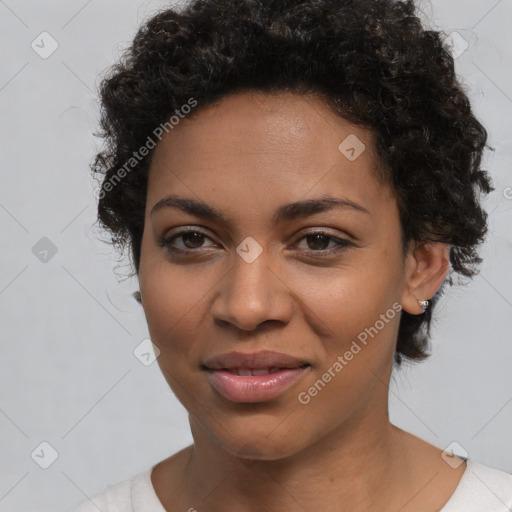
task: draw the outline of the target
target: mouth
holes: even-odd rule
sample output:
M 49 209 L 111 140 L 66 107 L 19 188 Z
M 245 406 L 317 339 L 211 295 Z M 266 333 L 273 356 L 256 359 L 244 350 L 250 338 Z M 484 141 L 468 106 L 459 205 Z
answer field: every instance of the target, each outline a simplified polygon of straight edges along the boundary
M 294 370 L 309 367 L 310 365 L 306 363 L 297 367 L 278 367 L 258 368 L 260 369 L 252 368 L 223 368 L 218 370 L 207 368 L 205 369 L 212 371 L 223 371 L 228 372 L 232 374 L 244 377 L 266 375 L 277 373 L 286 370 Z
M 207 380 L 214 390 L 223 397 L 231 402 L 244 403 L 266 402 L 276 398 L 299 381 L 312 365 L 297 358 L 283 354 L 267 351 L 249 354 L 237 352 L 233 352 L 209 359 L 202 365 L 202 369 L 207 372 Z

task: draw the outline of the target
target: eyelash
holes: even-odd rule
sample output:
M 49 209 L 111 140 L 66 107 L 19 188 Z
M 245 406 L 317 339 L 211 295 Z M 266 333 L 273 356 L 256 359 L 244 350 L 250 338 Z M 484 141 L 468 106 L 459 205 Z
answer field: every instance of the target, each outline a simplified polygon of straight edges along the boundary
M 322 235 L 330 239 L 338 242 L 337 246 L 333 248 L 321 250 L 313 250 L 305 251 L 312 253 L 314 257 L 327 257 L 340 252 L 354 245 L 352 242 L 346 239 L 333 236 L 326 232 L 320 230 L 307 233 L 297 240 L 295 244 L 311 236 L 318 235 Z M 204 233 L 196 229 L 191 229 L 178 232 L 169 237 L 163 237 L 158 241 L 158 245 L 165 248 L 171 255 L 192 253 L 199 252 L 202 248 L 192 249 L 177 249 L 171 245 L 174 240 L 183 236 L 184 235 L 193 233 L 201 235 L 206 239 L 212 239 Z

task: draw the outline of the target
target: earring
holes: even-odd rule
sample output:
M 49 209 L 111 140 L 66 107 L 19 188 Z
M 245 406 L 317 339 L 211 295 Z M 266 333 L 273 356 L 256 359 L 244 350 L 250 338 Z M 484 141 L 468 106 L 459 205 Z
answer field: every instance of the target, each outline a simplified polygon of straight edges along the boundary
M 419 300 L 418 302 L 421 307 L 423 311 L 421 312 L 425 313 L 430 304 L 429 300 Z
M 140 291 L 134 291 L 132 295 L 135 299 L 135 300 L 141 304 L 142 304 L 141 294 Z

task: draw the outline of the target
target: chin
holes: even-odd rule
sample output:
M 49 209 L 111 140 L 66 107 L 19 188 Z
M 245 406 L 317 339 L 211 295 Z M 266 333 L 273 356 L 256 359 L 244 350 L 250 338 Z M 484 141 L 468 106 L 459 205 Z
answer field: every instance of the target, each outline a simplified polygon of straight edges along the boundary
M 227 436 L 225 431 L 221 432 L 220 438 L 211 433 L 221 448 L 231 455 L 240 459 L 268 461 L 273 461 L 283 459 L 294 455 L 307 447 L 307 443 L 303 442 L 297 435 L 292 435 L 285 433 L 272 435 L 264 434 L 260 432 L 250 431 L 246 428 L 245 430 L 238 430 L 238 432 L 244 432 L 244 436 Z
M 300 410 L 300 415 L 294 414 L 294 409 L 281 404 L 274 404 L 274 408 L 269 408 L 268 404 L 232 404 L 226 409 L 222 408 L 217 410 L 212 407 L 208 416 L 203 415 L 203 410 L 195 410 L 189 415 L 190 425 L 194 439 L 200 442 L 205 436 L 212 440 L 227 453 L 237 458 L 251 460 L 276 460 L 288 458 L 306 449 L 316 441 L 321 435 L 319 426 L 311 424 L 311 419 L 308 415 L 306 409 Z

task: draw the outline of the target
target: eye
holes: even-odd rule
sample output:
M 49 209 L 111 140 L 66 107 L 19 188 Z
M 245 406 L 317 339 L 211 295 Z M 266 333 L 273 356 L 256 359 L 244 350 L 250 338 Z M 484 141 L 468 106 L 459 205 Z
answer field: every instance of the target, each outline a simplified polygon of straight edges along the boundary
M 307 252 L 313 253 L 314 256 L 328 256 L 346 249 L 348 246 L 355 246 L 352 242 L 346 239 L 335 237 L 324 231 L 316 231 L 307 234 L 298 240 L 300 241 L 305 241 L 305 245 L 310 248 L 303 249 Z M 334 242 L 334 246 L 329 247 L 330 242 Z
M 349 240 L 334 236 L 324 231 L 316 231 L 307 234 L 299 239 L 296 246 L 301 242 L 308 247 L 301 248 L 301 251 L 309 252 L 313 257 L 321 257 L 328 256 L 341 251 L 354 244 Z M 161 238 L 158 242 L 158 246 L 165 247 L 169 253 L 187 253 L 200 252 L 200 249 L 209 247 L 204 245 L 205 240 L 213 240 L 201 231 L 193 228 L 191 229 L 183 230 L 166 237 Z
M 177 252 L 190 252 L 202 248 L 205 239 L 211 240 L 206 234 L 196 229 L 189 229 L 180 231 L 170 236 L 164 237 L 157 242 L 161 247 L 165 247 L 170 253 Z M 177 243 L 175 242 L 181 238 L 181 243 Z

